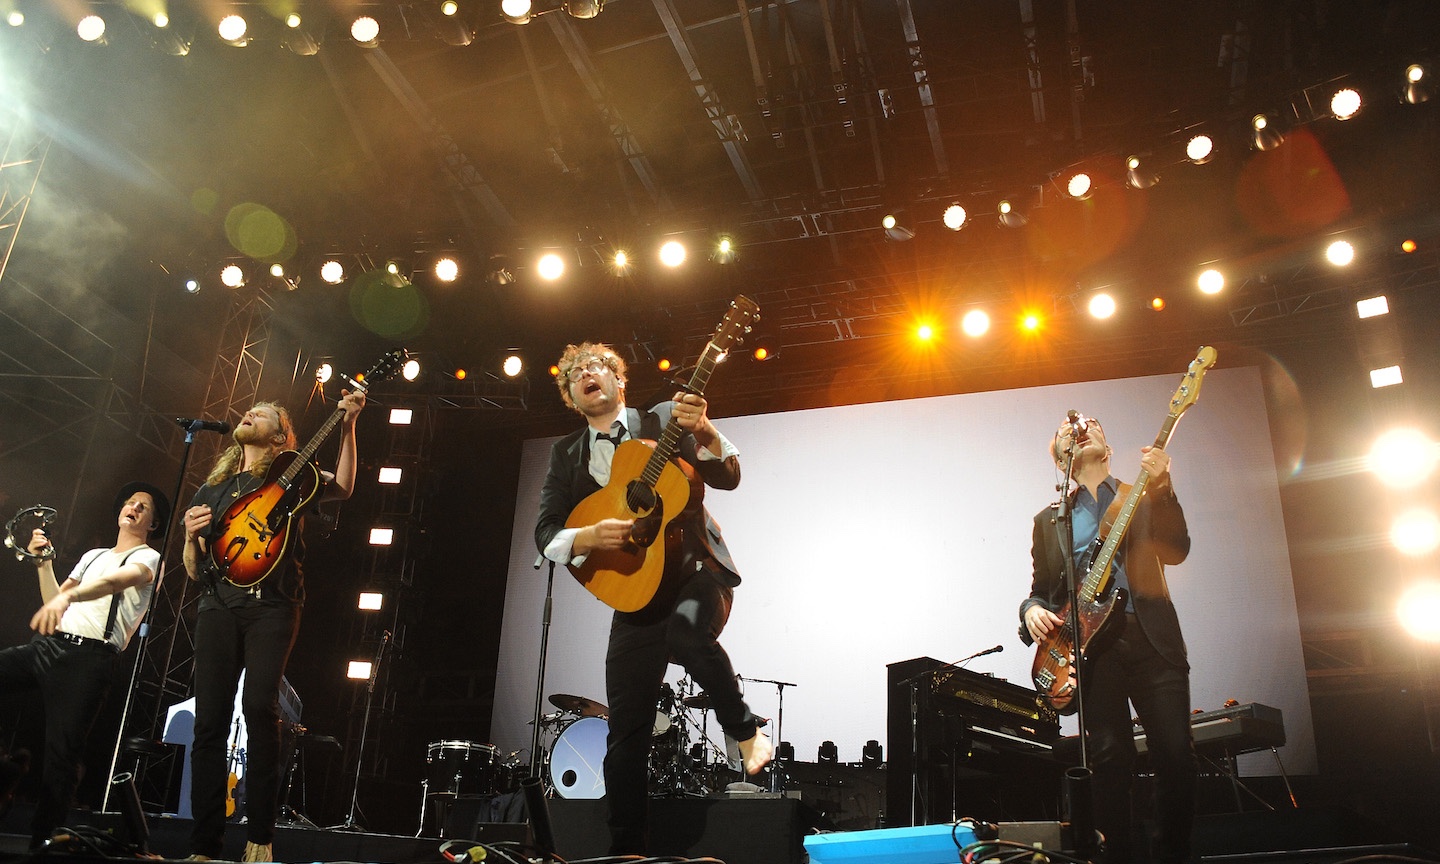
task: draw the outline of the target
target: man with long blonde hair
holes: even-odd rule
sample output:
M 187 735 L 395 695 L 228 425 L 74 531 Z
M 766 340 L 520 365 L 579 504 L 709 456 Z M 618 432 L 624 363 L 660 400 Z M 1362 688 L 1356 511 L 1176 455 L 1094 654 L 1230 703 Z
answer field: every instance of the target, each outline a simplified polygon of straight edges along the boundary
M 267 576 L 244 588 L 223 579 L 209 561 L 210 528 L 236 500 L 265 486 L 267 471 L 279 453 L 296 448 L 295 432 L 287 411 L 276 404 L 261 401 L 244 414 L 233 433 L 234 443 L 220 457 L 185 513 L 184 563 L 189 576 L 202 584 L 194 647 L 196 713 L 192 751 L 192 860 L 209 860 L 222 856 L 227 799 L 227 740 L 235 691 L 244 671 L 242 706 L 248 734 L 246 785 L 246 844 L 241 861 L 271 861 L 281 771 L 279 693 L 288 657 L 298 632 L 304 597 L 303 565 L 304 547 L 298 519 L 288 553 Z M 351 496 L 357 469 L 355 422 L 366 401 L 363 393 L 342 391 L 339 407 L 345 411 L 335 472 L 321 472 L 321 485 L 313 501 L 343 500 Z

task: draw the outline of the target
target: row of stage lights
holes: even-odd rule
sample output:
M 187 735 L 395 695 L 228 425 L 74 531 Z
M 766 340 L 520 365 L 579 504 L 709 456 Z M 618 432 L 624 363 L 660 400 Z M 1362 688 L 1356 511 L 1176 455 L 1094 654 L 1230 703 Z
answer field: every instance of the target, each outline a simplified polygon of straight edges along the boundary
M 1346 122 L 1360 114 L 1365 102 L 1360 90 L 1350 86 L 1336 86 L 1330 94 L 1328 113 L 1309 108 L 1312 93 L 1306 92 L 1290 106 L 1288 118 L 1277 111 L 1258 112 L 1249 119 L 1246 135 L 1249 148 L 1263 152 L 1274 150 L 1283 144 L 1287 130 L 1324 117 Z M 1125 187 L 1140 190 L 1149 189 L 1159 182 L 1161 169 L 1185 162 L 1201 165 L 1211 162 L 1217 154 L 1217 143 L 1212 135 L 1202 133 L 1189 136 L 1184 143 L 1184 159 L 1157 165 L 1152 158 L 1132 153 L 1122 162 Z M 1435 95 L 1434 75 L 1426 63 L 1412 63 L 1404 69 L 1397 97 L 1404 104 L 1415 105 L 1429 101 Z M 1069 199 L 1086 200 L 1094 193 L 1098 181 L 1091 171 L 1078 167 L 1072 170 L 1058 173 L 1052 180 L 1057 190 Z M 1008 228 L 1021 228 L 1029 222 L 1023 205 L 1017 200 L 1005 197 L 994 206 L 994 219 L 998 225 Z M 916 232 L 901 211 L 886 211 L 879 224 L 887 239 L 898 242 L 912 239 Z M 975 217 L 959 199 L 943 206 L 939 222 L 952 231 L 959 231 L 973 222 Z
M 451 45 L 464 46 L 472 43 L 476 30 L 468 17 L 499 19 L 522 25 L 543 14 L 562 10 L 576 19 L 593 18 L 603 10 L 604 0 L 570 0 L 566 2 L 523 0 L 505 0 L 497 4 L 490 0 L 478 16 L 465 16 L 458 0 L 436 0 L 424 16 L 432 32 Z M 77 37 L 85 43 L 107 45 L 112 23 L 117 16 L 143 19 L 151 26 L 150 39 L 157 48 L 176 56 L 187 56 L 193 45 L 196 28 L 189 23 L 182 27 L 171 17 L 168 0 L 130 0 L 110 15 L 76 6 L 80 13 L 69 16 Z M 318 52 L 328 26 L 315 27 L 302 16 L 298 0 L 288 3 L 265 4 L 269 13 L 285 27 L 277 40 L 298 55 L 312 55 Z M 219 42 L 243 48 L 257 39 L 252 23 L 238 10 L 216 16 L 211 22 Z M 349 21 L 348 32 L 353 43 L 366 47 L 378 47 L 382 38 L 382 24 L 374 15 L 358 14 Z M 27 16 L 16 0 L 0 1 L 7 25 L 17 29 L 27 26 Z M 395 31 L 401 39 L 413 38 L 412 25 L 402 17 Z M 386 39 L 392 35 L 386 28 Z
M 220 263 L 216 276 L 223 287 L 234 289 L 240 288 L 267 274 L 274 284 L 289 290 L 297 289 L 305 275 L 301 270 L 280 263 L 264 264 L 247 259 Z M 429 260 L 421 270 L 400 259 L 388 259 L 380 269 L 396 288 L 409 284 L 422 273 L 444 284 L 457 283 L 467 266 L 459 254 L 440 253 L 426 256 Z M 541 280 L 551 283 L 562 279 L 573 263 L 582 263 L 573 249 L 538 251 L 524 264 Z M 345 264 L 346 255 L 323 258 L 313 271 L 325 285 L 339 285 L 359 273 L 371 272 L 375 269 Z M 516 256 L 494 255 L 481 270 L 484 279 L 492 284 L 506 285 L 518 282 Z M 654 260 L 665 269 L 676 270 L 692 258 L 689 244 L 673 238 L 661 243 L 655 252 Z M 622 248 L 605 252 L 602 262 L 615 277 L 629 276 L 637 265 L 630 252 Z M 738 246 L 730 236 L 722 235 L 715 239 L 708 250 L 708 261 L 725 265 L 735 260 Z M 182 283 L 188 293 L 198 293 L 203 286 L 202 279 L 191 276 Z

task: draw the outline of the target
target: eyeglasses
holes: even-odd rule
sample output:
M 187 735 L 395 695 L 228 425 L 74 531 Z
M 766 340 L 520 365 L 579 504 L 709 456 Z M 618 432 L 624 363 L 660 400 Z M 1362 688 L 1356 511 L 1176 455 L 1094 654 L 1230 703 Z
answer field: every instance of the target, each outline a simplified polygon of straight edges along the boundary
M 572 383 L 576 383 L 580 381 L 585 373 L 588 372 L 592 375 L 599 375 L 609 368 L 608 364 L 603 360 L 597 358 L 592 360 L 585 365 L 572 367 L 566 375 L 567 379 Z

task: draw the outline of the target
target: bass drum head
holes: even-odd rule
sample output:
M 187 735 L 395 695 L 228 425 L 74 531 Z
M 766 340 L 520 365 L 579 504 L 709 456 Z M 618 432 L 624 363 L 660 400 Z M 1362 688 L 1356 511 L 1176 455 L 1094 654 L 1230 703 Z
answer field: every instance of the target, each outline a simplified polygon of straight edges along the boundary
M 609 723 L 603 718 L 591 717 L 577 720 L 565 728 L 556 740 L 550 756 L 549 773 L 551 782 L 558 796 L 568 799 L 598 799 L 605 795 L 603 767 Z

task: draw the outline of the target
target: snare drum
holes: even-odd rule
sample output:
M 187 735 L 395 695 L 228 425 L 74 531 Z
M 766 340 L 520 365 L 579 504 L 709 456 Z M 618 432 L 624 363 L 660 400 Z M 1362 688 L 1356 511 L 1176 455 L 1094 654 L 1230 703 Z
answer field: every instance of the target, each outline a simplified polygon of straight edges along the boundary
M 606 719 L 598 717 L 585 717 L 577 720 L 566 727 L 555 741 L 550 757 L 549 772 L 551 782 L 558 796 L 568 799 L 598 799 L 605 795 L 603 764 L 607 746 L 608 724 Z
M 469 795 L 495 794 L 498 776 L 497 747 L 493 745 L 461 740 L 447 740 L 428 744 L 426 772 L 428 794 Z

